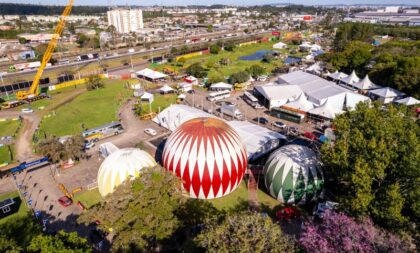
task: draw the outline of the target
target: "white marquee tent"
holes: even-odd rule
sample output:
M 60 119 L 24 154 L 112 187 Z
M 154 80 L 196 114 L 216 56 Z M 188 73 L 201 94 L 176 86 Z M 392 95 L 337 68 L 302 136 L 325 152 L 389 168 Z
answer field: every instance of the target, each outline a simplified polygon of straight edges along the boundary
M 265 97 L 264 98 L 268 100 L 268 105 L 269 109 L 275 107 L 279 107 L 285 104 L 298 98 L 302 91 L 298 85 L 280 85 L 269 83 L 270 84 L 259 86 L 254 86 L 254 90 L 258 93 Z
M 329 103 L 328 99 L 326 102 L 325 102 L 320 106 L 309 111 L 309 113 L 315 115 L 320 116 L 324 118 L 330 119 L 334 119 L 336 116 L 337 115 L 341 114 L 343 111 L 337 109 Z
M 228 90 L 233 90 L 233 85 L 222 82 L 217 83 L 211 84 L 209 89 L 213 91 Z
M 350 85 L 360 90 L 368 90 L 381 88 L 382 87 L 375 84 L 369 79 L 368 75 L 366 75 L 363 79 L 358 82 L 351 84 Z
M 148 68 L 141 70 L 136 72 L 137 77 L 142 78 L 153 81 L 166 78 L 167 76 L 167 75 L 157 71 L 152 70 Z
M 418 100 L 412 97 L 408 97 L 406 98 L 400 99 L 396 101 L 395 102 L 399 104 L 403 104 L 408 106 L 420 104 L 420 100 Z
M 301 93 L 301 94 L 297 100 L 290 102 L 284 105 L 284 106 L 306 112 L 313 109 L 314 107 L 313 103 L 309 102 L 306 97 L 304 93 Z
M 405 94 L 399 91 L 389 87 L 384 87 L 386 88 L 377 89 L 369 91 L 369 93 L 376 97 L 378 101 L 379 101 L 385 104 L 392 102 L 401 97 L 405 95 Z
M 331 78 L 334 80 L 340 80 L 347 77 L 348 75 L 344 73 L 336 71 L 337 72 L 331 73 L 327 76 Z
M 351 74 L 350 75 L 346 77 L 341 79 L 341 82 L 346 83 L 344 84 L 352 85 L 359 82 L 360 80 L 360 79 L 356 74 L 354 70 L 353 70 Z
M 279 42 L 275 44 L 274 43 L 273 48 L 278 49 L 282 49 L 287 47 L 287 44 L 286 44 L 282 42 Z

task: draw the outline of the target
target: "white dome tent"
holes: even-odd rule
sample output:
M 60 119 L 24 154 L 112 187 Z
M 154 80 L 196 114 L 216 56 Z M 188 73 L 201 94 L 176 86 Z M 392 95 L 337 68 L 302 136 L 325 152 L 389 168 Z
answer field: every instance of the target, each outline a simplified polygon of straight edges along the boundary
M 124 182 L 128 178 L 133 178 L 138 177 L 142 169 L 148 167 L 152 167 L 156 165 L 156 163 L 152 156 L 145 151 L 135 148 L 128 148 L 124 149 L 120 149 L 110 154 L 102 163 L 99 169 L 97 178 L 99 193 L 104 197 L 115 190 L 115 188 Z

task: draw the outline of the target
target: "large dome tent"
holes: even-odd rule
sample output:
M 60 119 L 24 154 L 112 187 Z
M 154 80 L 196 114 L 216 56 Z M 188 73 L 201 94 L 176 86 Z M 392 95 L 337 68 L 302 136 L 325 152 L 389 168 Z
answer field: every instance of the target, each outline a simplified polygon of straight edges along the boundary
M 269 157 L 264 167 L 265 183 L 270 195 L 282 203 L 289 204 L 303 204 L 317 199 L 323 195 L 323 174 L 319 167 L 319 163 L 317 158 L 315 152 L 307 147 L 298 145 L 286 145 L 273 152 Z
M 164 167 L 176 175 L 183 180 L 183 187 L 189 194 L 190 198 L 209 199 L 222 197 L 234 191 L 240 184 L 245 173 L 247 165 L 247 155 L 244 144 L 242 143 L 238 134 L 227 124 L 223 121 L 215 118 L 200 117 L 185 122 L 174 131 L 167 140 L 162 157 Z
M 104 197 L 115 190 L 115 188 L 124 182 L 128 178 L 134 178 L 139 176 L 140 172 L 143 168 L 152 167 L 156 165 L 156 163 L 152 156 L 145 151 L 135 148 L 127 148 L 125 149 L 120 149 L 110 154 L 102 163 L 99 169 L 97 179 L 98 187 L 100 194 Z

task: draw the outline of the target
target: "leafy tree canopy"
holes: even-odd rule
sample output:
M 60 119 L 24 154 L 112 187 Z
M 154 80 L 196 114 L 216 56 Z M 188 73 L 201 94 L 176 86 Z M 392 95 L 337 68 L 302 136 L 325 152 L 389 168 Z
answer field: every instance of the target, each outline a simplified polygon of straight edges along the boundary
M 239 83 L 243 83 L 249 80 L 250 76 L 247 71 L 241 71 L 236 73 L 235 73 L 231 75 L 230 79 L 230 83 L 235 84 Z
M 205 229 L 199 234 L 195 240 L 198 245 L 210 252 L 280 252 L 295 252 L 295 246 L 293 240 L 283 233 L 279 225 L 272 222 L 271 218 L 262 215 L 254 212 L 240 212 L 242 213 L 230 214 L 220 222 L 216 220 L 208 220 L 205 224 Z
M 194 63 L 192 64 L 186 68 L 186 73 L 189 75 L 191 75 L 198 78 L 202 78 L 206 76 L 207 75 L 205 70 L 201 65 L 200 63 Z
M 112 250 L 117 251 L 144 251 L 149 252 L 156 247 L 158 243 L 165 239 L 169 238 L 180 225 L 180 222 L 176 216 L 175 212 L 185 200 L 182 194 L 180 179 L 158 166 L 153 168 L 144 168 L 141 173 L 141 176 L 133 180 L 128 180 L 120 186 L 111 194 L 106 197 L 105 201 L 91 208 L 86 212 L 81 215 L 78 221 L 84 223 L 88 224 L 95 220 L 101 220 L 100 228 L 105 231 L 109 231 L 110 227 L 115 234 Z
M 324 144 L 321 149 L 321 158 L 324 164 L 328 186 L 338 199 L 344 208 L 354 215 L 369 215 L 380 225 L 392 229 L 400 229 L 407 228 L 410 223 L 417 222 L 420 216 L 420 190 L 418 186 L 420 178 L 420 125 L 414 121 L 410 112 L 407 108 L 403 107 L 398 108 L 391 105 L 384 109 L 378 104 L 371 105 L 360 103 L 354 111 L 347 112 L 339 116 L 334 120 L 335 132 L 337 138 L 334 144 Z
M 210 53 L 213 54 L 218 54 L 220 52 L 221 48 L 219 45 L 215 44 L 214 44 L 210 46 Z
M 255 65 L 257 64 L 253 65 L 248 69 L 248 72 L 252 77 L 257 78 L 259 76 L 264 74 L 265 73 L 265 69 L 259 65 Z

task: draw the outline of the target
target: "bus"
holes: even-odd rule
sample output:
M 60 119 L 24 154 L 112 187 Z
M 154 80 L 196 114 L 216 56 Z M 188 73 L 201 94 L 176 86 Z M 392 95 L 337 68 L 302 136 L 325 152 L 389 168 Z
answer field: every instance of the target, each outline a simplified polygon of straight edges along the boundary
M 92 54 L 86 54 L 78 56 L 77 55 L 77 59 L 76 57 L 77 61 L 83 61 L 88 60 L 97 59 L 99 58 L 99 54 L 98 53 L 94 53 Z
M 207 99 L 209 101 L 214 101 L 219 100 L 230 97 L 230 91 L 228 90 L 224 90 L 226 91 L 221 91 L 210 93 L 208 94 Z
M 89 129 L 85 131 L 82 132 L 82 135 L 85 140 L 85 142 L 89 143 L 92 142 L 96 142 L 102 139 L 122 133 L 124 130 L 120 122 L 113 122 L 95 128 Z
M 244 101 L 253 107 L 256 107 L 259 103 L 258 99 L 250 93 L 251 92 L 245 91 L 243 97 Z

